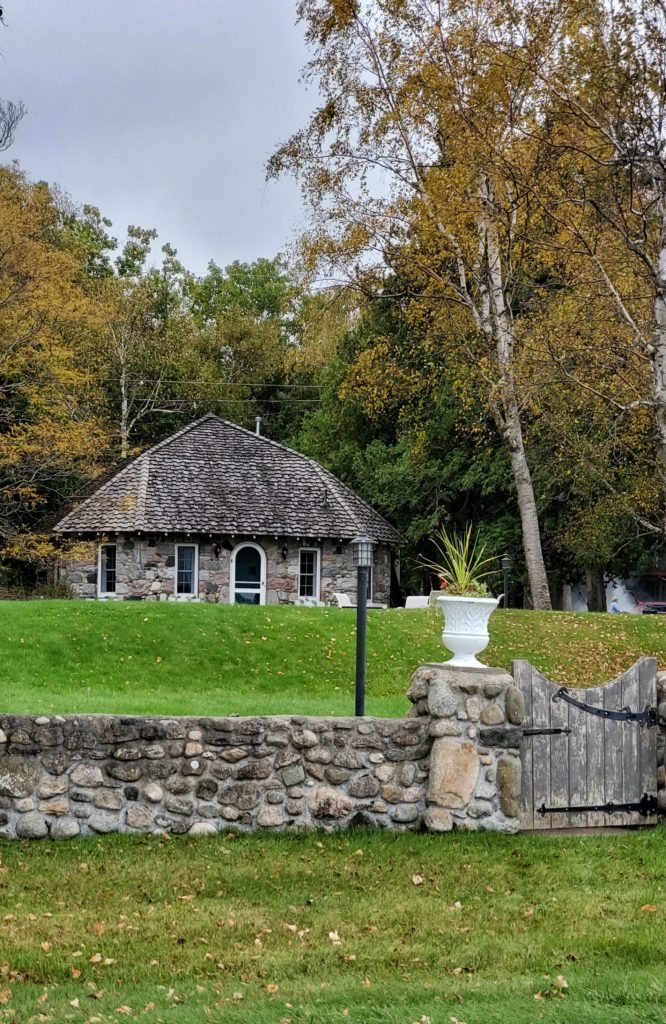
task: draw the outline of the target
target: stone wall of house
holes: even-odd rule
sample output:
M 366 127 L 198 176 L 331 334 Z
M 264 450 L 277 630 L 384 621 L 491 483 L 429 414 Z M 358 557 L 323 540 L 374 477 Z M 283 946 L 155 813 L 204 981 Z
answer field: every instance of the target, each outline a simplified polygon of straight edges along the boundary
M 167 600 L 175 598 L 175 544 L 199 542 L 198 599 L 216 603 L 229 603 L 231 550 L 244 538 L 235 538 L 233 543 L 193 537 L 172 538 L 160 541 L 119 535 L 102 540 L 117 544 L 117 578 L 116 599 L 138 598 Z M 330 601 L 335 592 L 346 593 L 354 602 L 356 597 L 356 571 L 353 567 L 351 547 L 348 543 L 298 541 L 293 539 L 249 538 L 265 549 L 267 560 L 267 604 L 292 604 L 298 599 L 299 552 L 302 547 L 318 547 L 321 553 L 321 601 Z M 97 597 L 98 545 L 92 543 L 73 560 L 61 566 L 58 573 L 59 580 L 67 584 L 76 597 L 93 598 Z M 387 545 L 378 545 L 373 576 L 373 599 L 387 604 L 390 598 L 391 556 Z
M 272 717 L 240 718 L 177 718 L 100 716 L 0 716 L 0 836 L 11 838 L 69 837 L 81 834 L 146 831 L 206 834 L 233 827 L 241 830 L 373 827 L 398 830 L 426 828 L 437 833 L 453 829 L 517 831 L 515 816 L 520 785 L 519 736 L 520 695 L 504 672 L 462 673 L 427 665 L 416 673 L 409 695 L 415 707 L 405 719 Z

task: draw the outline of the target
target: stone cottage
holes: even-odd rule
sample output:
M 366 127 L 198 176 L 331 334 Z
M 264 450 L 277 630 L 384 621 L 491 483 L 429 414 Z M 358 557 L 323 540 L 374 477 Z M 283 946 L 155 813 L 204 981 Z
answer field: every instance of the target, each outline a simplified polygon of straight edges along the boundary
M 370 573 L 368 598 L 377 602 L 389 602 L 395 549 L 401 538 L 395 528 L 317 462 L 282 445 L 209 414 L 136 457 L 92 487 L 53 527 L 57 537 L 77 540 L 77 558 L 58 567 L 58 579 L 68 585 L 74 595 L 82 598 L 203 600 L 223 603 L 266 604 L 328 601 L 337 591 L 356 598 L 356 579 L 350 542 L 357 533 L 367 533 L 377 542 L 375 564 Z

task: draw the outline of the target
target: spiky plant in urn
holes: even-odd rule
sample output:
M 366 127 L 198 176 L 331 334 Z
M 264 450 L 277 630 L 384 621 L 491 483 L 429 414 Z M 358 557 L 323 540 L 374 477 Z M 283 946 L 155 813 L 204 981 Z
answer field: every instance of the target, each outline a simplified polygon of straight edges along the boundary
M 441 529 L 432 540 L 439 554 L 440 560 L 422 560 L 421 564 L 439 578 L 442 595 L 436 599 L 446 621 L 442 637 L 443 643 L 454 655 L 445 664 L 452 667 L 473 668 L 486 667 L 476 657 L 489 643 L 488 622 L 500 599 L 491 595 L 486 579 L 498 572 L 495 558 L 487 556 L 485 546 L 473 538 L 471 525 L 460 535 Z

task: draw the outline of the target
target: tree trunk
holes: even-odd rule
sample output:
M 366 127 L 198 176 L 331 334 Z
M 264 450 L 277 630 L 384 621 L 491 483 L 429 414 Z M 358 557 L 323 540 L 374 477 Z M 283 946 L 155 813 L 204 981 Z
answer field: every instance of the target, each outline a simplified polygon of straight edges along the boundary
M 496 223 L 492 190 L 488 179 L 481 179 L 480 190 L 484 200 L 485 216 L 480 227 L 485 238 L 488 280 L 488 306 L 486 315 L 495 346 L 497 361 L 500 373 L 499 392 L 501 399 L 501 414 L 496 408 L 495 417 L 509 450 L 521 522 L 523 546 L 533 607 L 538 610 L 551 610 L 551 602 L 540 537 L 540 528 L 533 485 L 525 451 L 519 406 L 516 396 L 514 372 L 514 342 L 510 310 L 505 297 L 500 242 Z
M 659 460 L 662 476 L 662 480 L 666 480 L 666 197 L 662 200 L 661 243 L 657 270 L 656 293 L 654 304 L 654 318 L 652 368 L 653 388 L 653 396 L 655 407 L 655 424 L 659 449 Z
M 606 590 L 603 573 L 598 567 L 587 567 L 585 571 L 587 598 L 587 607 L 589 612 L 604 612 L 607 610 L 606 599 Z
M 129 413 L 128 390 L 126 367 L 124 360 L 121 363 L 120 380 L 121 402 L 121 417 L 120 428 L 121 450 L 121 458 L 126 459 L 129 449 Z
M 533 485 L 525 451 L 519 413 L 515 399 L 512 395 L 506 395 L 503 401 L 503 432 L 509 451 L 521 523 L 523 547 L 528 575 L 532 606 L 538 610 L 551 610 L 551 602 L 541 543 L 539 522 Z

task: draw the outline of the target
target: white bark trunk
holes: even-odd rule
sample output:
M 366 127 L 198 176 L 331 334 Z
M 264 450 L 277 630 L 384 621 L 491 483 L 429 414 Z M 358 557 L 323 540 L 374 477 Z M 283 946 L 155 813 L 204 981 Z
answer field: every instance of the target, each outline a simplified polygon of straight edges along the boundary
M 540 536 L 540 527 L 533 485 L 526 455 L 519 406 L 516 396 L 514 370 L 514 345 L 510 311 L 505 300 L 504 286 L 499 238 L 494 218 L 492 195 L 488 181 L 483 181 L 481 187 L 486 211 L 485 222 L 482 226 L 485 238 L 488 278 L 488 314 L 495 347 L 500 376 L 498 388 L 502 414 L 496 407 L 496 420 L 509 450 L 521 522 L 523 546 L 533 608 L 540 610 L 551 610 L 551 601 Z
M 658 440 L 662 479 L 666 480 L 666 197 L 663 197 L 662 204 L 660 249 L 657 268 L 656 291 L 654 303 L 654 319 L 652 365 L 653 392 L 655 425 Z
M 120 428 L 121 450 L 121 458 L 126 459 L 129 449 L 129 410 L 128 387 L 126 367 L 124 357 L 121 360 L 120 381 L 121 401 L 121 417 Z

